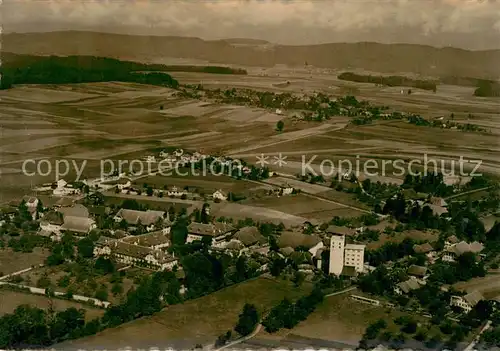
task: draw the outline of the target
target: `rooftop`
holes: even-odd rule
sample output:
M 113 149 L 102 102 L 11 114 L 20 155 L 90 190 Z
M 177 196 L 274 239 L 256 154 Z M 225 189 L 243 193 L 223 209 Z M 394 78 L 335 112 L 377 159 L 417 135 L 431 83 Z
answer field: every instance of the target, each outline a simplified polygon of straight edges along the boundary
M 321 242 L 321 238 L 315 235 L 308 235 L 297 232 L 285 231 L 278 238 L 277 243 L 280 248 L 290 247 L 294 249 L 300 246 L 305 247 L 309 249 Z
M 468 295 L 463 296 L 463 298 L 469 305 L 474 306 L 480 301 L 484 299 L 484 298 L 480 292 L 478 291 L 473 291 L 473 292 L 466 294 Z
M 93 223 L 94 223 L 92 219 L 88 218 L 79 217 L 71 216 L 65 216 L 63 226 L 62 224 L 61 229 L 80 233 L 88 233 L 90 230 Z
M 267 243 L 267 239 L 263 236 L 262 235 L 257 227 L 253 226 L 249 227 L 244 227 L 239 230 L 234 236 L 234 238 L 238 240 L 244 244 L 246 246 L 250 246 L 259 243 L 259 244 L 263 244 Z
M 129 236 L 120 240 L 126 243 L 147 247 L 151 248 L 155 246 L 164 244 L 169 243 L 169 239 L 168 235 L 164 235 L 162 231 L 156 231 L 140 235 L 134 236 Z
M 84 206 L 80 204 L 76 204 L 70 207 L 64 207 L 59 210 L 64 216 L 65 218 L 66 216 L 73 217 L 77 217 L 88 218 L 89 216 L 89 210 Z
M 208 224 L 196 222 L 191 222 L 188 227 L 188 232 L 191 234 L 203 236 L 217 236 L 226 234 L 230 232 L 235 229 L 231 225 L 219 222 L 215 224 Z
M 422 277 L 427 273 L 427 268 L 422 266 L 415 265 L 411 265 L 408 270 L 408 274 L 411 275 Z
M 426 253 L 430 252 L 434 250 L 433 246 L 429 243 L 423 243 L 425 244 L 418 245 L 414 245 L 413 250 L 414 248 L 415 253 Z
M 159 219 L 163 219 L 165 212 L 161 211 L 148 210 L 146 211 L 141 211 L 125 209 L 120 209 L 116 215 L 116 216 L 121 218 L 125 220 L 128 224 L 135 225 L 139 224 L 139 222 L 144 225 L 150 225 L 156 223 Z
M 356 232 L 355 230 L 350 228 L 332 225 L 331 225 L 327 227 L 326 232 L 330 234 L 336 234 L 340 235 L 351 236 L 356 234 Z

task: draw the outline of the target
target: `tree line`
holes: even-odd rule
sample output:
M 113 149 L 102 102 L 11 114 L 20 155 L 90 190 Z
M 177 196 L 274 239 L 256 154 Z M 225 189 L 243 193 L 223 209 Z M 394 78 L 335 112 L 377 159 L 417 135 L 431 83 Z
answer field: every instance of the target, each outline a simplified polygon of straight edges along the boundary
M 383 76 L 361 75 L 351 72 L 345 72 L 338 75 L 338 79 L 356 82 L 369 83 L 379 84 L 383 85 L 397 87 L 395 86 L 413 87 L 426 90 L 431 90 L 435 92 L 437 88 L 437 85 L 435 81 L 425 80 L 416 80 L 401 76 Z
M 8 55 L 0 70 L 2 77 L 0 88 L 5 89 L 11 88 L 14 84 L 59 84 L 116 81 L 166 86 L 176 88 L 180 84 L 166 72 L 166 66 L 160 65 L 151 65 L 94 56 L 73 56 L 61 57 L 53 56 L 45 57 Z

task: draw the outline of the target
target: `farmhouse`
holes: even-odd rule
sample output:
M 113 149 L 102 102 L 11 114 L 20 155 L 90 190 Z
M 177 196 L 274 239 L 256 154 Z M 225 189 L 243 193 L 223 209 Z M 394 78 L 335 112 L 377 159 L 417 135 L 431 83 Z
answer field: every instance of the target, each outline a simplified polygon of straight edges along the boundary
M 243 227 L 234 235 L 234 239 L 239 241 L 245 246 L 252 246 L 258 244 L 262 245 L 267 243 L 268 241 L 260 232 L 258 228 L 254 226 L 249 227 Z
M 280 248 L 290 248 L 293 250 L 297 248 L 302 247 L 306 249 L 310 252 L 312 256 L 315 256 L 318 250 L 325 246 L 324 245 L 320 237 L 313 235 L 308 235 L 297 232 L 285 231 L 278 237 L 277 243 Z
M 96 243 L 94 249 L 94 256 L 99 257 L 101 256 L 115 259 L 117 262 L 129 265 L 139 266 L 153 268 L 159 270 L 169 270 L 178 264 L 178 260 L 172 256 L 170 256 L 158 250 L 154 250 L 147 247 L 127 243 L 106 237 L 100 237 Z
M 94 220 L 90 218 L 81 217 L 75 216 L 64 216 L 64 222 L 60 229 L 68 231 L 77 233 L 86 234 L 90 232 L 91 230 L 97 228 Z
M 234 232 L 235 228 L 231 226 L 224 223 L 208 224 L 201 223 L 195 222 L 191 222 L 188 227 L 188 236 L 186 242 L 189 243 L 193 241 L 200 240 L 204 238 L 212 238 L 216 242 L 222 240 L 230 235 Z
M 484 299 L 480 292 L 476 291 L 474 291 L 464 296 L 452 296 L 450 300 L 450 306 L 455 306 L 460 308 L 466 313 L 470 312 L 475 305 L 480 301 Z
M 364 257 L 365 245 L 345 244 L 345 235 L 332 235 L 330 239 L 330 258 L 329 273 L 337 276 L 341 275 L 345 267 L 354 267 L 355 271 L 359 273 L 364 271 Z
M 148 226 L 154 224 L 163 219 L 165 212 L 161 211 L 152 211 L 154 210 L 141 211 L 125 209 L 120 209 L 114 217 L 115 222 L 120 222 L 124 219 L 129 225 L 133 225 L 142 224 Z

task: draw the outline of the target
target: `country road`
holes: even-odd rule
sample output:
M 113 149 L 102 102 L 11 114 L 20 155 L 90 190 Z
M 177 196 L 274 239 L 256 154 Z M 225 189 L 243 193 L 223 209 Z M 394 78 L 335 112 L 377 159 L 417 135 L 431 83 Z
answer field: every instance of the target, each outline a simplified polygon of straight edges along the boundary
M 279 141 L 276 137 L 272 138 L 277 141 L 266 143 L 258 144 L 251 146 L 229 151 L 227 156 L 234 157 L 256 149 L 265 148 L 302 139 L 313 136 L 322 134 L 325 132 L 331 132 L 341 130 L 345 128 L 348 124 L 339 124 L 341 125 L 334 128 L 330 128 L 316 127 L 308 129 L 310 130 L 317 130 L 319 133 L 305 133 L 306 129 L 301 132 L 296 134 L 298 135 L 293 137 L 287 138 L 282 138 L 286 133 L 280 135 Z M 289 132 L 291 133 L 296 133 L 296 132 Z M 335 125 L 331 125 L 332 127 Z

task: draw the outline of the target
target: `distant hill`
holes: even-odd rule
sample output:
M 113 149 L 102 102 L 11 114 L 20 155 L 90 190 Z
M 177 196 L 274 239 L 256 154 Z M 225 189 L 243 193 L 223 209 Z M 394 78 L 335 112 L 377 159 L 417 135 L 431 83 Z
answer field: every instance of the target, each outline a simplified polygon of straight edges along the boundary
M 353 70 L 359 68 L 375 72 L 388 73 L 411 72 L 427 76 L 461 76 L 492 79 L 498 79 L 500 75 L 500 50 L 474 51 L 452 48 L 436 48 L 428 46 L 407 44 L 341 43 L 301 46 L 275 45 L 265 51 L 259 49 L 258 45 L 234 45 L 234 39 L 230 40 L 207 41 L 197 38 L 123 35 L 118 34 L 72 31 L 42 33 L 12 33 L 3 35 L 3 51 L 23 54 L 50 55 L 86 55 L 127 59 L 140 61 L 169 57 L 205 60 L 215 64 L 234 64 L 252 66 L 272 66 L 279 64 L 302 66 L 306 63 L 318 67 Z
M 270 44 L 268 41 L 259 39 L 239 38 L 230 38 L 226 39 L 221 39 L 224 41 L 231 44 L 246 45 L 263 45 Z

